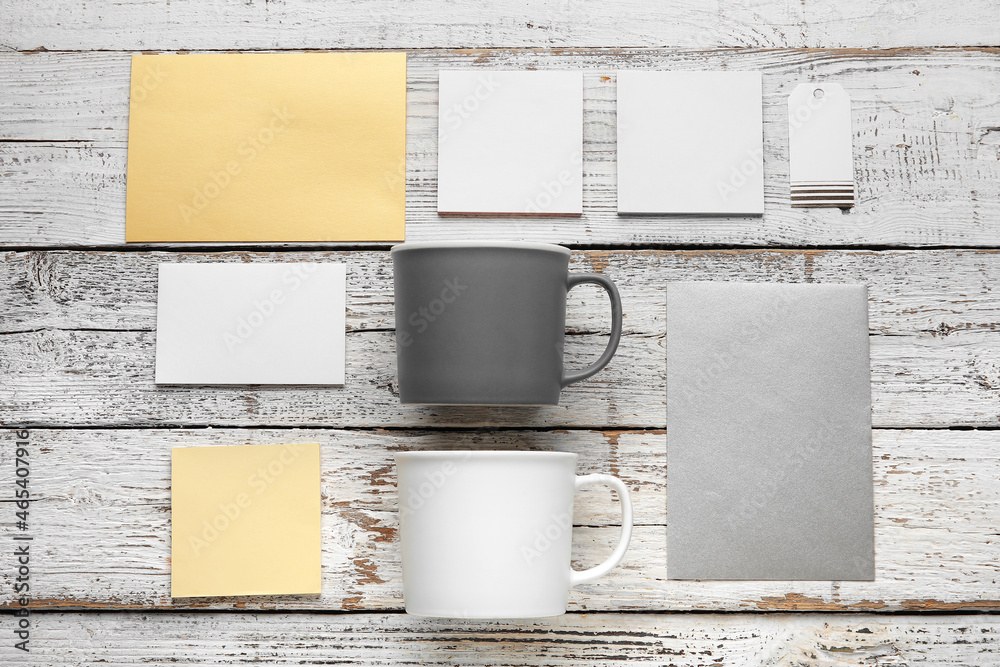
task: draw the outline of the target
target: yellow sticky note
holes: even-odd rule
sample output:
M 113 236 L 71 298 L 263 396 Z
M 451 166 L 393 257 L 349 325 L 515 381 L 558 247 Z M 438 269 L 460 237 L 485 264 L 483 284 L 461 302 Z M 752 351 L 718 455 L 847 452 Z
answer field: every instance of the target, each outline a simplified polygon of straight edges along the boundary
M 319 594 L 321 589 L 320 472 L 318 443 L 276 445 L 184 447 L 172 449 L 171 494 L 171 597 L 301 594 Z
M 127 173 L 126 242 L 216 242 L 401 241 L 405 231 L 406 53 L 299 53 L 295 54 L 241 54 L 135 55 L 132 64 Z

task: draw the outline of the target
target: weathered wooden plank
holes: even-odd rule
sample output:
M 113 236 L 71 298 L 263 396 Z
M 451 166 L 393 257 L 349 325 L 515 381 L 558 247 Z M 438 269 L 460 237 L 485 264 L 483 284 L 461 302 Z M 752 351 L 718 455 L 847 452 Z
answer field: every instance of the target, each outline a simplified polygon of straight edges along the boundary
M 561 406 L 532 409 L 460 409 L 403 407 L 396 394 L 391 263 L 387 252 L 256 253 L 8 252 L 0 258 L 0 424 L 119 426 L 172 424 L 179 425 L 473 426 L 665 427 L 665 282 L 669 280 L 728 280 L 868 283 L 875 425 L 891 427 L 1000 424 L 1000 347 L 997 343 L 1000 302 L 991 291 L 1000 279 L 1000 254 L 992 251 L 742 251 L 593 251 L 574 253 L 573 270 L 604 272 L 619 284 L 625 305 L 624 336 L 617 356 L 605 371 L 564 391 Z M 293 261 L 344 261 L 349 267 L 347 385 L 337 388 L 253 387 L 158 387 L 154 385 L 156 263 L 163 261 Z M 594 287 L 571 293 L 567 341 L 568 367 L 582 367 L 604 348 L 608 323 L 606 299 Z
M 1000 662 L 1000 620 L 993 616 L 901 616 L 806 614 L 730 615 L 716 614 L 578 614 L 528 621 L 425 621 L 399 614 L 358 614 L 307 616 L 299 614 L 210 614 L 78 613 L 35 616 L 29 655 L 3 646 L 10 663 L 57 667 L 96 664 L 115 666 L 286 664 L 495 665 L 577 665 L 668 664 L 678 667 L 712 665 L 798 665 L 847 666 L 932 664 L 992 666 Z
M 672 244 L 805 245 L 1000 245 L 1000 106 L 1000 49 L 987 48 L 960 50 L 788 50 L 684 51 L 653 49 L 415 51 L 409 57 L 407 196 L 408 237 L 412 240 L 495 237 L 596 245 Z M 0 54 L 0 138 L 18 141 L 0 144 L 0 244 L 20 246 L 111 246 L 123 244 L 129 54 L 103 53 Z M 577 218 L 529 218 L 441 217 L 436 214 L 437 71 L 457 67 L 585 69 L 584 216 Z M 620 68 L 747 69 L 764 71 L 765 211 L 763 218 L 711 218 L 683 216 L 618 216 L 616 212 L 615 70 Z M 846 87 L 853 98 L 858 204 L 848 212 L 824 209 L 791 209 L 788 192 L 786 96 L 798 82 L 836 80 Z
M 30 434 L 32 503 L 29 534 L 33 536 L 32 591 L 36 605 L 49 609 L 186 609 L 399 610 L 402 603 L 393 453 L 403 449 L 508 448 L 574 451 L 580 455 L 579 472 L 607 472 L 621 477 L 632 491 L 637 525 L 630 550 L 621 566 L 609 576 L 575 590 L 570 597 L 572 610 L 791 610 L 824 611 L 1000 610 L 1000 545 L 995 536 L 1000 514 L 1000 431 L 875 430 L 873 442 L 876 540 L 876 579 L 872 582 L 728 582 L 666 581 L 666 434 L 662 431 L 464 431 L 460 432 L 218 429 L 32 430 Z M 263 597 L 172 600 L 169 596 L 169 451 L 172 446 L 316 442 L 321 444 L 323 509 L 323 591 L 320 597 Z M 575 511 L 574 560 L 578 568 L 598 563 L 611 551 L 618 538 L 619 509 L 606 489 L 582 491 Z M 11 568 L 0 569 L 0 607 L 12 605 Z M 13 479 L 10 447 L 0 447 L 0 476 Z M 14 531 L 12 512 L 2 516 L 3 531 Z
M 994 6 L 987 0 L 946 4 L 920 0 L 902 6 L 889 0 L 809 3 L 724 2 L 705 4 L 687 0 L 586 3 L 575 0 L 540 0 L 529 4 L 502 0 L 486 5 L 469 0 L 441 3 L 364 0 L 251 2 L 236 5 L 220 0 L 173 4 L 169 1 L 76 3 L 56 0 L 38 5 L 0 0 L 0 48 L 65 50 L 110 49 L 238 49 L 315 48 L 555 47 L 623 45 L 648 46 L 671 45 L 708 49 L 715 47 L 837 47 L 971 45 L 1000 43 L 1000 30 Z

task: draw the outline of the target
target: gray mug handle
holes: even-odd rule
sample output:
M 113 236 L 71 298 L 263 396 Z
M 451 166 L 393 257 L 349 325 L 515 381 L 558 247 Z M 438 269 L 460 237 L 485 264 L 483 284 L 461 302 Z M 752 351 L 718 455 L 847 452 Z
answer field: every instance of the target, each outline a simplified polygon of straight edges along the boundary
M 593 283 L 602 286 L 607 292 L 610 298 L 612 307 L 612 327 L 609 341 L 601 357 L 592 365 L 580 371 L 569 373 L 564 373 L 561 383 L 561 387 L 565 387 L 570 384 L 591 377 L 605 367 L 613 357 L 619 344 L 623 325 L 623 313 L 620 295 L 615 284 L 606 276 L 598 274 L 572 274 L 568 276 L 567 287 L 568 291 L 577 285 L 585 283 Z

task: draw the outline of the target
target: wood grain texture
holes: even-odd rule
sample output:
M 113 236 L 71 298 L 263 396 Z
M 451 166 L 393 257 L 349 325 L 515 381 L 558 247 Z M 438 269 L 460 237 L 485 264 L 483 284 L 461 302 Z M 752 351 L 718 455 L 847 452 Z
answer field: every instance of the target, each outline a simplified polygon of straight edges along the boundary
M 72 251 L 7 252 L 0 257 L 0 424 L 110 426 L 179 425 L 381 427 L 458 426 L 529 426 L 603 428 L 665 428 L 665 282 L 682 280 L 832 282 L 869 285 L 874 424 L 883 427 L 996 426 L 1000 421 L 1000 303 L 993 290 L 1000 280 L 1000 253 L 982 250 L 898 251 L 584 251 L 573 254 L 571 270 L 604 272 L 619 285 L 624 304 L 624 335 L 617 355 L 605 371 L 564 391 L 560 406 L 535 408 L 423 408 L 399 405 L 396 387 L 391 261 L 387 252 L 183 253 Z M 157 386 L 152 383 L 155 352 L 156 265 L 163 261 L 338 261 L 348 264 L 347 335 L 347 384 L 342 388 Z M 603 351 L 609 326 L 608 301 L 595 286 L 572 291 L 568 316 L 567 367 L 583 367 Z
M 530 3 L 502 0 L 487 4 L 464 0 L 446 3 L 422 0 L 416 2 L 365 0 L 293 0 L 235 3 L 218 0 L 192 2 L 107 0 L 84 4 L 55 0 L 39 4 L 0 0 L 0 49 L 101 50 L 346 48 L 525 47 L 623 46 L 744 47 L 840 47 L 974 45 L 1000 45 L 1000 28 L 993 3 L 983 0 L 943 4 L 925 0 L 898 3 L 891 0 L 795 3 L 721 1 L 707 4 L 684 0 L 614 0 L 598 3 L 581 0 L 539 0 Z
M 631 546 L 621 566 L 607 576 L 571 592 L 570 608 L 577 611 L 613 610 L 1000 611 L 1000 547 L 995 534 L 1000 521 L 1000 431 L 875 430 L 873 444 L 876 541 L 876 579 L 872 582 L 813 582 L 667 581 L 665 431 L 465 431 L 453 432 L 301 429 L 79 430 L 33 429 L 30 434 L 32 465 L 33 605 L 49 609 L 173 609 L 398 610 L 403 608 L 393 453 L 410 449 L 492 448 L 572 451 L 579 454 L 578 473 L 603 472 L 622 477 L 633 497 L 636 526 Z M 176 446 L 289 443 L 320 442 L 322 467 L 323 584 L 321 597 L 169 598 L 170 448 Z M 578 568 L 598 564 L 615 546 L 619 531 L 619 508 L 607 488 L 581 490 L 575 510 L 574 563 Z M 0 568 L 0 607 L 16 605 L 11 586 L 12 567 Z M 10 448 L 0 446 L 0 479 L 14 478 Z M 13 530 L 13 513 L 2 515 L 4 530 Z M 6 487 L 0 499 L 9 500 L 12 494 Z
M 409 53 L 408 86 L 407 232 L 409 239 L 504 238 L 603 246 L 653 245 L 852 246 L 1000 246 L 1000 48 L 961 49 L 680 51 L 664 49 L 596 49 L 439 51 L 423 50 Z M 0 140 L 0 172 L 0 246 L 116 246 L 124 243 L 125 164 L 130 67 L 128 53 L 0 53 Z M 436 212 L 437 70 L 457 67 L 576 69 L 585 70 L 584 215 L 580 217 L 527 218 L 441 217 Z M 765 213 L 763 217 L 619 216 L 616 211 L 616 70 L 622 68 L 761 70 L 764 76 Z M 786 97 L 798 82 L 824 80 L 839 81 L 852 95 L 857 206 L 844 213 L 836 209 L 791 209 L 788 189 Z
M 377 664 L 560 665 L 639 663 L 685 665 L 1000 665 L 998 617 L 942 613 L 999 611 L 1000 430 L 967 431 L 936 427 L 996 427 L 1000 421 L 1000 302 L 993 294 L 1000 268 L 994 252 L 960 250 L 823 252 L 761 251 L 620 252 L 615 247 L 999 247 L 1000 235 L 1000 21 L 994 2 L 721 0 L 538 1 L 402 0 L 100 0 L 93 2 L 0 0 L 0 247 L 30 251 L 0 253 L 0 425 L 45 426 L 31 429 L 35 597 L 30 655 L 0 644 L 0 665 Z M 602 270 L 618 282 L 625 299 L 625 337 L 608 370 L 565 392 L 562 406 L 538 410 L 402 410 L 395 395 L 391 271 L 387 253 L 373 252 L 52 252 L 46 248 L 122 248 L 130 53 L 136 51 L 358 49 L 408 49 L 408 239 L 501 238 L 574 245 L 574 270 Z M 875 471 L 877 579 L 873 582 L 667 582 L 663 281 L 681 279 L 865 282 L 870 290 Z M 637 524 L 630 553 L 612 575 L 572 592 L 570 614 L 556 619 L 511 623 L 422 621 L 397 613 L 402 607 L 392 454 L 401 449 L 447 447 L 560 449 L 580 453 L 580 470 L 621 475 L 633 493 Z M 348 307 L 349 385 L 342 389 L 156 387 L 151 383 L 155 332 L 155 264 L 171 261 L 345 261 L 351 273 Z M 323 454 L 323 595 L 276 598 L 169 599 L 169 448 L 177 445 L 320 441 Z M 584 215 L 579 218 L 438 217 L 436 207 L 437 70 L 455 67 L 585 69 Z M 760 70 L 764 74 L 765 214 L 762 218 L 619 217 L 616 209 L 615 70 L 622 68 Z M 839 82 L 852 94 L 857 204 L 851 211 L 792 209 L 788 197 L 786 96 L 801 80 Z M 578 498 L 573 554 L 578 568 L 603 560 L 617 539 L 618 509 L 607 490 L 586 490 Z M 608 324 L 604 296 L 585 287 L 570 297 L 568 364 L 580 367 L 601 352 Z M 9 508 L 12 467 L 8 431 L 0 433 L 0 508 Z M 11 606 L 12 561 L 0 548 L 0 611 Z M 14 530 L 12 512 L 0 512 L 0 539 Z M 661 613 L 657 610 L 755 612 L 723 614 Z M 917 616 L 844 612 L 935 612 Z
M 733 665 L 840 667 L 925 665 L 986 667 L 1000 662 L 1000 619 L 987 616 L 963 617 L 788 614 L 758 615 L 724 615 L 572 614 L 551 619 L 515 623 L 422 621 L 402 615 L 206 614 L 92 613 L 34 616 L 38 624 L 31 654 L 11 655 L 9 664 L 49 665 L 63 667 L 97 664 L 110 666 L 141 665 L 149 666 L 279 664 L 478 665 L 604 665 L 645 664 L 678 666 Z

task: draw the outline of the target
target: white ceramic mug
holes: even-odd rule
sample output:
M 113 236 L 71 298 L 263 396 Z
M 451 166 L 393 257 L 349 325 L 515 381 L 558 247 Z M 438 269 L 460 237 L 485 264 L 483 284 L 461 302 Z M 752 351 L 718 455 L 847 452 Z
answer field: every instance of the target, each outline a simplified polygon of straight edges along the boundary
M 632 506 L 627 488 L 619 478 L 603 474 L 575 475 L 577 454 L 557 452 L 488 451 L 413 451 L 396 454 L 403 578 L 406 612 L 421 616 L 455 618 L 533 618 L 564 614 L 570 588 L 607 574 L 623 559 L 632 533 Z M 580 572 L 570 568 L 574 491 L 591 484 L 605 484 L 616 491 L 622 506 L 622 529 L 619 543 L 609 558 L 597 566 Z

